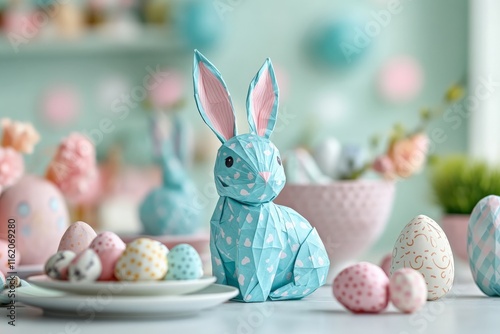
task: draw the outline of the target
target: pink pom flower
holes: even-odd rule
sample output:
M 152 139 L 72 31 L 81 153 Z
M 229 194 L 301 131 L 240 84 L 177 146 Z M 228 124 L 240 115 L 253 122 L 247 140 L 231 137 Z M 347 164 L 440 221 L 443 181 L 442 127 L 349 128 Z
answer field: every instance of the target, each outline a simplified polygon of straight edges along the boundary
M 57 185 L 70 202 L 76 204 L 85 199 L 87 195 L 91 190 L 92 185 L 95 183 L 98 176 L 95 155 L 95 148 L 88 138 L 81 134 L 77 133 L 73 133 L 61 143 L 55 156 L 49 166 L 47 172 L 47 179 Z
M 0 146 L 0 194 L 6 188 L 11 186 L 17 182 L 22 176 L 24 172 L 24 162 L 21 154 L 12 148 L 10 147 L 4 148 Z
M 15 122 L 9 119 L 2 119 L 1 124 L 3 135 L 1 143 L 1 146 L 6 147 L 12 147 L 13 149 L 22 153 L 26 153 L 31 154 L 35 145 L 37 144 L 40 139 L 39 135 L 32 125 L 28 123 Z
M 389 148 L 388 156 L 394 165 L 395 173 L 402 178 L 406 178 L 421 170 L 426 160 L 428 149 L 428 138 L 424 133 L 420 133 L 396 142 Z

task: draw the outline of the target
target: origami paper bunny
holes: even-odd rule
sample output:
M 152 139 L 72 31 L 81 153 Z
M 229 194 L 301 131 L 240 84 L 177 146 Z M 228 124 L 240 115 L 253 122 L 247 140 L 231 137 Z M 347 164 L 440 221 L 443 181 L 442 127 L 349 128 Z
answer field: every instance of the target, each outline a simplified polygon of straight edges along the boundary
M 218 70 L 199 52 L 195 50 L 193 75 L 195 100 L 201 116 L 223 144 L 218 151 L 214 172 L 217 191 L 221 196 L 211 219 L 211 241 L 212 267 L 218 283 L 239 287 L 240 293 L 236 299 L 248 302 L 261 302 L 268 299 L 275 300 L 298 299 L 307 296 L 325 283 L 329 266 L 328 255 L 316 229 L 312 228 L 306 219 L 290 208 L 276 205 L 272 202 L 285 185 L 285 175 L 278 149 L 269 139 L 274 129 L 278 110 L 278 89 L 271 61 L 267 60 L 251 83 L 247 99 L 247 114 L 251 133 L 237 135 L 235 117 L 229 92 Z
M 163 184 L 149 193 L 140 206 L 140 217 L 145 233 L 153 235 L 181 235 L 192 234 L 199 228 L 201 211 L 200 209 L 193 205 L 196 197 L 196 188 L 185 171 L 188 159 L 187 154 L 185 131 L 183 124 L 179 118 L 174 118 L 171 128 L 170 134 L 164 138 L 156 138 L 157 145 L 161 151 L 160 154 L 160 163 L 162 168 L 163 178 Z

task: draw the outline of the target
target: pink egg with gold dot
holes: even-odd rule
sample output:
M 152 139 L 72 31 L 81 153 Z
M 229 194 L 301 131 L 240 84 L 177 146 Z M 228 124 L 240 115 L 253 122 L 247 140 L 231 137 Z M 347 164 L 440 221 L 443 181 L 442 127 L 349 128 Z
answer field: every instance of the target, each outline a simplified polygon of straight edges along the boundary
M 333 293 L 336 299 L 347 309 L 355 313 L 378 313 L 382 311 L 387 307 L 389 300 L 388 288 L 389 280 L 387 276 L 380 267 L 370 263 L 365 262 L 361 262 L 344 269 L 338 274 L 333 283 Z
M 427 288 L 425 280 L 420 272 L 410 268 L 401 268 L 393 273 L 390 279 L 389 286 L 390 299 L 396 308 L 405 313 L 412 313 L 417 311 L 426 303 L 427 295 Z
M 101 261 L 102 267 L 102 271 L 100 276 L 97 280 L 104 281 L 115 280 L 114 271 L 117 262 L 120 257 L 126 248 L 126 244 L 113 232 L 102 232 L 97 235 L 95 239 L 91 243 L 89 248 L 95 251 L 95 252 L 99 257 Z
M 59 246 L 58 251 L 70 250 L 77 254 L 81 253 L 83 251 L 88 248 L 93 239 L 96 237 L 96 233 L 91 226 L 82 221 L 78 221 L 70 225 L 62 237 Z

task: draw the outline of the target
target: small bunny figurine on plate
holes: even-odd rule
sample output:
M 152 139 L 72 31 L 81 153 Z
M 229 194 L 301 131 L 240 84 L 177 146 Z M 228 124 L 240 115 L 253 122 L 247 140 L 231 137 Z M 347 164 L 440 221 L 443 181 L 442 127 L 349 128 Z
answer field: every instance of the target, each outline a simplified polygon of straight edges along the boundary
M 272 203 L 285 185 L 285 175 L 279 151 L 269 139 L 274 129 L 278 110 L 278 89 L 271 61 L 267 60 L 251 83 L 247 99 L 247 114 L 251 133 L 237 135 L 235 117 L 230 95 L 220 73 L 202 54 L 195 50 L 193 75 L 195 100 L 201 116 L 223 144 L 217 154 L 214 172 L 217 191 L 220 197 L 211 220 L 211 249 L 213 274 L 217 277 L 217 283 L 229 285 L 239 288 L 240 293 L 235 299 L 247 302 L 262 302 L 268 299 L 275 300 L 300 299 L 310 294 L 325 283 L 329 267 L 328 255 L 316 229 L 312 228 L 306 219 L 292 209 Z

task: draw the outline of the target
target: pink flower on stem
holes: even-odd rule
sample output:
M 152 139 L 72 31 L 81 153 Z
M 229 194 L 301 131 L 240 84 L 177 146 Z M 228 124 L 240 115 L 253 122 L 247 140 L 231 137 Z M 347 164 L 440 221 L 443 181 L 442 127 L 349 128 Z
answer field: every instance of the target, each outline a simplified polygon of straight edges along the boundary
M 384 178 L 393 180 L 392 179 L 396 178 L 395 170 L 394 169 L 394 165 L 391 159 L 386 155 L 382 155 L 382 156 L 377 157 L 373 163 L 372 168 L 377 172 L 383 175 Z
M 24 172 L 24 162 L 21 154 L 12 148 L 10 147 L 4 148 L 0 146 L 0 194 L 5 189 L 11 186 L 17 182 L 22 176 Z
M 46 176 L 48 180 L 57 185 L 70 202 L 77 204 L 83 202 L 93 192 L 92 188 L 96 186 L 98 176 L 97 165 L 95 155 L 95 148 L 88 138 L 81 134 L 77 133 L 73 133 L 69 137 L 62 141 L 55 156 L 49 165 Z
M 1 146 L 6 147 L 10 147 L 19 152 L 31 154 L 33 151 L 34 147 L 40 139 L 39 135 L 32 125 L 29 123 L 15 122 L 9 119 L 2 119 L 1 124 L 3 135 L 1 142 Z
M 394 165 L 394 170 L 397 175 L 403 178 L 409 177 L 415 173 L 420 171 L 425 163 L 428 150 L 428 137 L 423 133 L 419 133 L 410 137 L 394 142 L 389 149 L 387 155 Z

